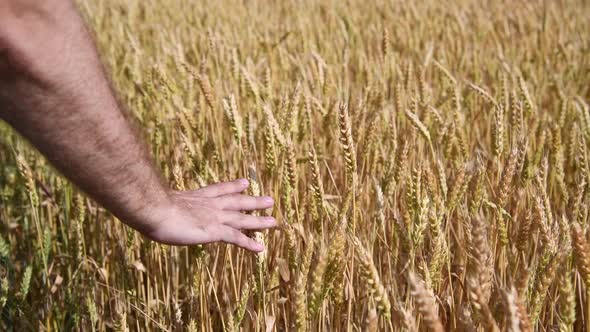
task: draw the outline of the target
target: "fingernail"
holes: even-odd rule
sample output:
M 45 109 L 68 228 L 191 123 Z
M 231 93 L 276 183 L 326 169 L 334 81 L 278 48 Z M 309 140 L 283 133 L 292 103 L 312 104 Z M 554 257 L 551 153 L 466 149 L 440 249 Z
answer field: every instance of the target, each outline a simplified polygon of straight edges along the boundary
M 256 243 L 255 248 L 255 250 L 259 251 L 259 252 L 264 250 L 264 245 L 259 243 Z
M 240 184 L 245 186 L 249 185 L 249 181 L 246 179 L 244 178 L 239 180 Z
M 276 224 L 276 219 L 273 217 L 265 217 L 264 220 L 266 223 L 272 224 Z
M 264 196 L 264 202 L 270 204 L 274 204 L 274 199 L 271 197 L 266 196 L 265 198 Z

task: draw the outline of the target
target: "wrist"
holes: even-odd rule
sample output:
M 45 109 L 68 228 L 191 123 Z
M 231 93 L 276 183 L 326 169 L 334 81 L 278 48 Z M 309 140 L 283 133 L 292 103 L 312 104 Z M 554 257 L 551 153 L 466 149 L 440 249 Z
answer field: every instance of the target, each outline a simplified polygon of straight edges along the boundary
M 129 226 L 143 234 L 148 235 L 161 227 L 161 223 L 177 213 L 175 211 L 177 208 L 173 202 L 171 189 L 161 188 L 156 196 L 151 198 L 149 201 L 145 201 L 141 206 L 133 209 L 129 209 L 128 213 L 123 213 L 121 220 Z

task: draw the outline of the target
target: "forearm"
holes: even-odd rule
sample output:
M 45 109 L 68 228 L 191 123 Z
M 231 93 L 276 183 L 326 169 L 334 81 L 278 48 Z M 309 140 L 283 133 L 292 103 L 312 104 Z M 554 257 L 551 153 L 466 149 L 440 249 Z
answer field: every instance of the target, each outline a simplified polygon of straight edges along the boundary
M 73 5 L 68 1 L 35 1 L 27 8 L 21 3 L 11 6 L 10 1 L 0 4 L 8 17 L 0 28 L 0 115 L 36 147 L 65 175 L 96 200 L 133 227 L 143 229 L 150 226 L 142 224 L 142 212 L 145 207 L 163 204 L 168 198 L 167 191 L 149 157 L 118 104 L 110 87 L 90 37 Z

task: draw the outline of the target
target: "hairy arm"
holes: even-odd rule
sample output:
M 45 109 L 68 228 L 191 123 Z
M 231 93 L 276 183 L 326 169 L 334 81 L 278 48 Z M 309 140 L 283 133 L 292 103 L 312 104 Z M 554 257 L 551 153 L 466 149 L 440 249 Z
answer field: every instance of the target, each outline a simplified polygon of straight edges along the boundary
M 238 211 L 266 208 L 273 204 L 269 197 L 252 197 L 239 194 L 249 185 L 244 180 L 218 184 L 194 191 L 180 192 L 170 191 L 162 181 L 145 148 L 116 100 L 91 38 L 72 1 L 0 0 L 0 116 L 26 138 L 67 177 L 121 220 L 151 238 L 161 242 L 173 244 L 190 244 L 226 241 L 258 252 L 262 247 L 241 233 L 240 229 L 258 229 L 275 226 L 273 218 L 259 218 L 243 214 Z

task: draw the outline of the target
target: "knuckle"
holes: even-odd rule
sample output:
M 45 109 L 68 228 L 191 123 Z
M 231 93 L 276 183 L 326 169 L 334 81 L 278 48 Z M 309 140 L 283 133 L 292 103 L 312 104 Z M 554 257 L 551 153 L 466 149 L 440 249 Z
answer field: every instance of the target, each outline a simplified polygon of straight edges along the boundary
M 224 199 L 213 199 L 206 203 L 207 205 L 212 207 L 215 209 L 222 209 L 226 206 L 226 202 L 225 204 Z M 216 214 L 215 214 L 216 216 L 218 215 Z
M 237 234 L 235 234 L 234 241 L 235 244 L 243 247 L 246 246 L 247 242 L 244 238 L 243 234 L 236 230 Z
M 239 233 L 236 229 L 230 228 L 227 231 L 227 236 L 231 239 L 235 241 L 238 237 L 238 233 Z
M 212 221 L 215 223 L 222 223 L 227 219 L 225 215 L 223 213 L 217 212 L 212 212 Z
M 206 191 L 206 187 L 203 187 L 192 191 L 192 195 L 195 197 L 201 197 Z
M 248 204 L 249 202 L 248 198 L 244 196 L 240 196 L 238 197 L 237 197 L 236 201 L 239 205 L 243 206 Z

